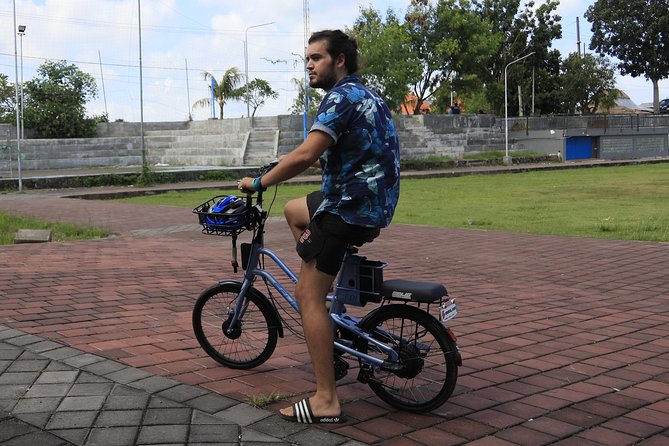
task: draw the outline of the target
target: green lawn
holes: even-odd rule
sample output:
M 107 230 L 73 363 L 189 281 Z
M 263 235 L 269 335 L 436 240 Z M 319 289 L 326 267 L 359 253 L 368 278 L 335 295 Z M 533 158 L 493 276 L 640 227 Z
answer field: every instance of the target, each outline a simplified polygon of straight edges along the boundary
M 19 229 L 50 229 L 52 232 L 52 241 L 59 241 L 99 238 L 103 238 L 109 235 L 107 231 L 100 230 L 93 228 L 85 228 L 63 223 L 54 223 L 12 216 L 0 212 L 0 245 L 9 244 L 14 243 L 15 232 Z
M 393 222 L 448 227 L 485 229 L 505 231 L 665 242 L 669 242 L 669 163 L 618 167 L 602 167 L 506 174 L 480 175 L 433 179 L 407 179 L 402 181 L 400 201 Z M 192 208 L 219 194 L 236 194 L 235 190 L 216 191 L 175 192 L 124 199 L 131 202 L 179 206 Z M 280 185 L 272 211 L 272 215 L 279 215 L 287 199 L 304 195 L 318 186 Z M 274 188 L 266 192 L 266 202 L 270 203 Z

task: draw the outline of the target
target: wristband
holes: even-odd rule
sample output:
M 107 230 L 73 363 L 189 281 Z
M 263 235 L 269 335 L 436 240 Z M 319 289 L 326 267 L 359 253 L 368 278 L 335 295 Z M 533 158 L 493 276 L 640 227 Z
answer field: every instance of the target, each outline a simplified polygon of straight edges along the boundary
M 260 191 L 262 187 L 261 182 L 261 176 L 259 176 L 255 178 L 252 183 L 252 186 L 255 191 Z

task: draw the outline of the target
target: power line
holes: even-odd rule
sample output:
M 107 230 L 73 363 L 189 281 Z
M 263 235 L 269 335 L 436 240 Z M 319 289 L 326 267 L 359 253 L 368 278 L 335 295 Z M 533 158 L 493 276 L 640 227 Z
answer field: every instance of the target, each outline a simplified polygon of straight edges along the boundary
M 98 28 L 102 26 L 112 28 L 127 30 L 134 30 L 137 25 L 130 23 L 126 23 L 70 17 L 48 16 L 32 14 L 22 14 L 21 18 L 25 20 L 31 20 L 48 23 L 69 23 L 95 27 Z M 160 25 L 142 25 L 142 28 L 158 32 L 171 33 L 227 35 L 240 35 L 244 34 L 244 30 L 223 30 L 204 27 L 198 27 L 162 26 Z M 292 35 L 297 36 L 302 34 L 299 32 L 288 32 L 264 32 L 259 34 L 272 35 Z M 0 12 L 0 17 L 5 16 L 10 14 L 4 12 Z
M 64 60 L 69 63 L 76 64 L 100 66 L 99 62 L 74 60 L 59 58 L 48 58 L 24 55 L 24 59 L 30 59 L 46 61 L 51 61 Z M 181 71 L 185 71 L 187 68 L 176 66 L 172 67 L 154 66 L 150 66 L 144 65 L 144 68 L 158 70 Z M 103 62 L 101 66 L 109 67 L 132 68 L 139 68 L 138 64 L 128 64 Z M 254 70 L 255 73 L 302 73 L 302 70 Z M 212 71 L 212 69 L 198 68 L 189 67 L 187 71 L 192 72 Z M 0 52 L 0 56 L 13 56 L 12 54 Z M 11 66 L 4 64 L 0 64 L 0 66 Z M 220 69 L 220 71 L 225 71 L 225 69 Z M 213 71 L 219 71 L 214 69 Z

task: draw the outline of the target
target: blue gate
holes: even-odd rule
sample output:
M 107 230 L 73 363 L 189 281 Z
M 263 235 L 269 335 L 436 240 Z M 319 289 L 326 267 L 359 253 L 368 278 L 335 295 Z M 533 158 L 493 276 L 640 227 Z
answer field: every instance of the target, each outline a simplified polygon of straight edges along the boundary
M 581 136 L 577 137 L 571 137 L 567 138 L 566 143 L 566 160 L 587 159 L 593 158 L 592 141 L 592 137 L 584 137 Z

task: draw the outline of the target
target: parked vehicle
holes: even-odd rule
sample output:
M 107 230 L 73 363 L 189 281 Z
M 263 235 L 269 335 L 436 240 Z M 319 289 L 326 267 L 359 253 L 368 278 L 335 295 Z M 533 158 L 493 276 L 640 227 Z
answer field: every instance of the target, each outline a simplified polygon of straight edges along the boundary
M 669 113 L 669 98 L 668 98 L 661 100 L 659 104 L 659 112 L 664 114 L 665 113 Z

